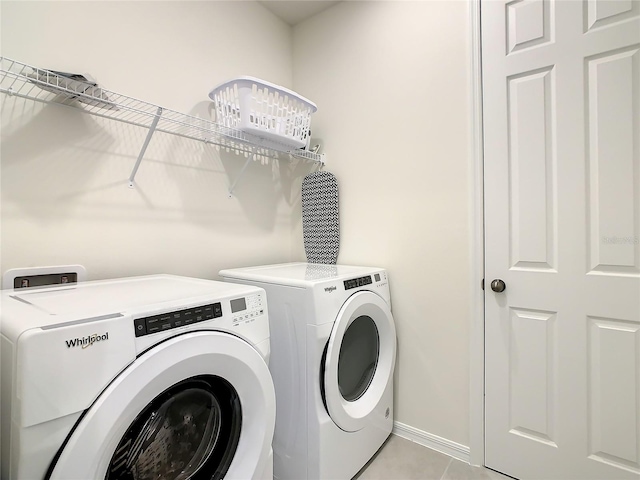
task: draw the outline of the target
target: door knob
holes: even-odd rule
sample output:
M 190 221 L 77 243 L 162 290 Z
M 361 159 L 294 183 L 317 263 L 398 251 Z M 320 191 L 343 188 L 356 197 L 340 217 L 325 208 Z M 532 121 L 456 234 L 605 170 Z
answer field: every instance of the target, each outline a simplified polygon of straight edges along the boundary
M 491 283 L 491 289 L 495 292 L 499 293 L 503 292 L 506 288 L 506 285 L 504 281 L 500 279 L 494 279 Z

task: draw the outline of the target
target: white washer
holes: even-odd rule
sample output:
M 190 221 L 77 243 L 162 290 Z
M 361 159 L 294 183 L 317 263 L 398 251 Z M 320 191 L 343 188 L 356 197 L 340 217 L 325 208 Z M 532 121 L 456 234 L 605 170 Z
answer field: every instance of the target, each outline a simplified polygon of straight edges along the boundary
M 272 478 L 272 438 L 275 421 L 275 394 L 267 363 L 270 354 L 267 303 L 263 289 L 190 278 L 160 275 L 51 287 L 10 290 L 2 292 L 1 333 L 2 479 L 165 479 Z
M 271 349 L 272 353 L 270 366 L 276 390 L 277 403 L 276 426 L 274 438 L 274 479 L 350 479 L 367 463 L 388 437 L 393 428 L 393 374 L 396 350 L 396 333 L 390 306 L 390 295 L 386 270 L 375 268 L 296 263 L 220 271 L 220 275 L 227 281 L 259 286 L 266 290 L 270 311 Z

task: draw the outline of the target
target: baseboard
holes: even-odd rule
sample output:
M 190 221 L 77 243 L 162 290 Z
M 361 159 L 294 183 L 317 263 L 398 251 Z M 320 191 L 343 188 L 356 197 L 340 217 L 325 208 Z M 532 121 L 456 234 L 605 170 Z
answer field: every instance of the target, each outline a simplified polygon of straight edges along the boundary
M 468 463 L 470 458 L 470 451 L 469 447 L 457 443 L 399 422 L 394 422 L 394 427 L 392 433 L 403 438 L 407 439 L 424 446 L 462 461 Z

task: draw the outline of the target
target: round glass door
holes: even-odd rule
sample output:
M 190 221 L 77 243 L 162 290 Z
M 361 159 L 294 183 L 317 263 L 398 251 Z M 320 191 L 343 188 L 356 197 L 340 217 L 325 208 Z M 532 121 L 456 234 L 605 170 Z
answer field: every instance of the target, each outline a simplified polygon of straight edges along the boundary
M 107 472 L 106 480 L 150 480 L 154 479 L 177 480 L 221 479 L 226 474 L 238 444 L 242 420 L 240 403 L 236 390 L 225 380 L 216 376 L 198 376 L 183 381 L 171 387 L 155 398 L 135 419 L 116 448 Z
M 378 331 L 374 321 L 368 316 L 364 315 L 356 318 L 347 328 L 341 343 L 338 364 L 338 387 L 343 398 L 348 401 L 354 401 L 360 398 L 368 388 L 372 381 L 378 360 L 380 345 Z
M 360 291 L 350 296 L 339 312 L 328 341 L 324 357 L 321 388 L 323 392 L 323 399 L 329 415 L 336 425 L 346 431 L 356 431 L 364 427 L 367 421 L 381 401 L 392 377 L 395 364 L 396 340 L 394 321 L 388 305 L 382 297 L 370 291 Z
M 115 378 L 84 413 L 50 464 L 45 480 L 92 479 L 115 480 L 123 479 L 142 480 L 153 478 L 157 480 L 241 478 L 262 478 L 269 466 L 271 447 L 275 423 L 275 393 L 271 376 L 264 358 L 251 344 L 230 334 L 213 331 L 193 331 L 165 340 L 140 355 Z

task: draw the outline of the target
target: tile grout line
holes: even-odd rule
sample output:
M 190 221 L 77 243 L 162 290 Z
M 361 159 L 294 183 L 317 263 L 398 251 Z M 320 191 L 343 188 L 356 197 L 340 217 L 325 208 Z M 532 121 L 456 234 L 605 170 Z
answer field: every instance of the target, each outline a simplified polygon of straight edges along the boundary
M 442 480 L 444 479 L 446 474 L 448 470 L 451 465 L 452 461 L 454 460 L 452 456 L 449 460 L 449 462 L 442 475 L 440 478 L 440 480 Z

